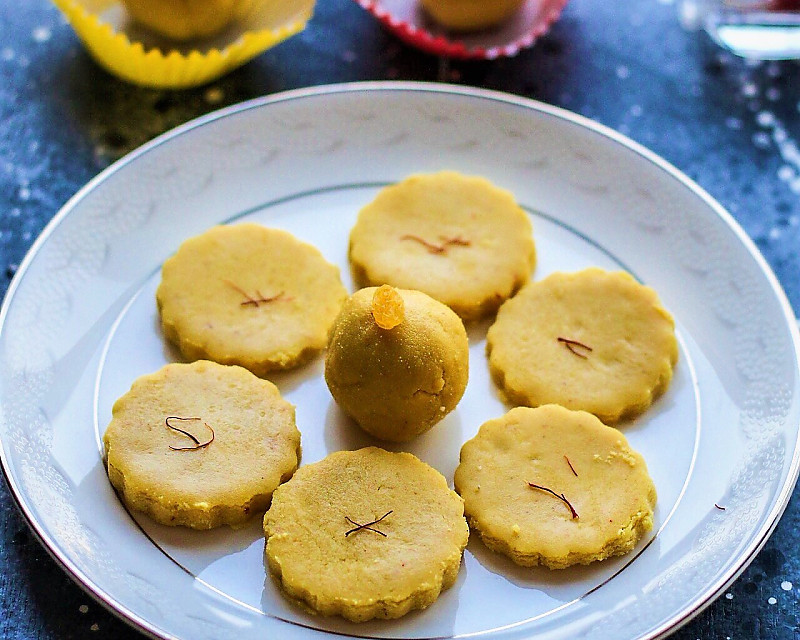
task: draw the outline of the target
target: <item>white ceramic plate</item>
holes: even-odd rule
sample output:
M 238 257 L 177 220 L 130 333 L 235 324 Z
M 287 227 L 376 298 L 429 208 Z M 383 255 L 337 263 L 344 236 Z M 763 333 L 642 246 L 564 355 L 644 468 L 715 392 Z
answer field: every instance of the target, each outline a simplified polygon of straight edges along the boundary
M 10 288 L 0 320 L 2 466 L 21 509 L 43 543 L 81 585 L 138 628 L 162 638 L 315 638 L 327 631 L 348 636 L 401 638 L 652 638 L 669 632 L 703 607 L 747 565 L 774 527 L 797 478 L 800 395 L 797 330 L 788 304 L 763 260 L 730 217 L 694 184 L 648 151 L 589 121 L 548 106 L 496 93 L 418 84 L 364 84 L 299 91 L 258 100 L 205 117 L 156 140 L 99 175 L 64 207 L 38 240 Z M 184 239 L 218 223 L 251 220 L 288 230 L 315 245 L 341 269 L 348 287 L 347 240 L 357 212 L 382 186 L 411 174 L 447 168 L 484 176 L 511 190 L 532 216 L 539 256 L 535 277 L 592 265 L 627 270 L 656 289 L 676 318 L 682 353 L 671 387 L 645 415 L 622 427 L 631 444 L 645 456 L 659 493 L 655 530 L 631 555 L 592 566 L 559 571 L 519 568 L 471 540 L 457 583 L 429 609 L 395 621 L 357 625 L 308 615 L 285 601 L 265 573 L 259 522 L 238 531 L 195 532 L 158 526 L 121 508 L 102 466 L 100 438 L 114 401 L 139 376 L 177 358 L 160 334 L 153 296 L 161 264 Z M 452 479 L 460 447 L 484 421 L 505 411 L 486 372 L 484 325 L 471 328 L 471 380 L 461 405 L 437 427 L 406 447 Z M 342 416 L 326 390 L 319 361 L 274 380 L 296 406 L 306 465 L 336 450 L 372 442 Z

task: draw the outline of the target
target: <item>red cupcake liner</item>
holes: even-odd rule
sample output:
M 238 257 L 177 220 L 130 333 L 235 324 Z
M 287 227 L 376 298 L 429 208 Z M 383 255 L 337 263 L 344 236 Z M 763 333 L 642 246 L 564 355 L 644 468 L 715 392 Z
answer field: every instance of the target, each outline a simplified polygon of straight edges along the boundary
M 425 13 L 419 5 L 418 0 L 354 0 L 372 14 L 387 28 L 408 44 L 428 53 L 459 59 L 481 59 L 488 60 L 516 55 L 520 50 L 532 46 L 538 38 L 545 34 L 562 12 L 568 0 L 527 0 L 514 17 L 497 28 L 469 34 L 453 34 L 436 25 Z

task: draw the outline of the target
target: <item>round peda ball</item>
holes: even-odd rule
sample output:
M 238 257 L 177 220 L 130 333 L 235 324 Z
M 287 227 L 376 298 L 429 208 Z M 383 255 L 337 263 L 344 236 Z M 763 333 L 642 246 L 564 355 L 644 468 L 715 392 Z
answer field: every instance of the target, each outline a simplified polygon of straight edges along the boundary
M 513 403 L 535 407 L 543 404 L 556 403 L 571 409 L 589 411 L 608 424 L 640 414 L 668 387 L 679 354 L 673 318 L 662 306 L 654 289 L 637 283 L 628 273 L 591 268 L 575 273 L 555 273 L 538 282 L 531 283 L 502 306 L 487 335 L 487 348 L 492 376 L 505 396 Z
M 503 301 L 513 295 L 529 278 L 535 264 L 535 249 L 530 218 L 517 204 L 511 193 L 495 186 L 485 178 L 466 176 L 450 170 L 437 173 L 415 175 L 381 190 L 375 199 L 361 210 L 350 236 L 349 256 L 355 280 L 363 287 L 388 284 L 398 288 L 419 290 L 450 307 L 464 320 L 473 320 L 495 312 Z
M 358 291 L 346 301 L 334 325 L 325 361 L 325 380 L 337 404 L 367 432 L 381 439 L 399 442 L 408 441 L 430 429 L 456 407 L 464 392 L 468 379 L 468 339 L 462 322 L 452 310 L 421 292 L 395 289 L 385 285 L 379 288 L 366 288 Z
M 294 407 L 282 398 L 276 386 L 237 366 L 226 366 L 206 361 L 198 361 L 190 364 L 170 363 L 157 372 L 140 377 L 114 405 L 112 419 L 103 437 L 107 470 L 110 480 L 123 502 L 131 509 L 144 512 L 159 523 L 207 530 L 224 524 L 236 526 L 268 507 L 273 491 L 293 474 L 299 462 L 300 434 L 296 427 Z
M 399 618 L 414 609 L 425 609 L 455 582 L 470 532 L 463 514 L 463 502 L 440 473 L 409 453 L 391 453 L 375 447 L 354 451 L 339 451 L 316 463 L 302 467 L 291 480 L 276 491 L 271 507 L 264 517 L 265 553 L 269 569 L 281 586 L 284 594 L 323 615 L 339 615 L 357 623 L 376 618 Z
M 642 456 L 631 449 L 621 432 L 604 424 L 594 415 L 581 411 L 572 411 L 557 405 L 545 405 L 537 408 L 517 407 L 501 417 L 484 423 L 474 438 L 463 445 L 454 480 L 456 489 L 463 498 L 468 521 L 488 548 L 508 556 L 521 566 L 541 565 L 554 569 L 590 563 L 630 552 L 641 538 L 652 528 L 656 491 Z
M 524 4 L 524 0 L 420 0 L 422 6 L 431 18 L 444 27 L 454 32 L 466 32 L 482 30 L 497 26 L 511 18 L 520 8 Z
M 232 21 L 246 13 L 252 4 L 252 0 L 122 0 L 124 6 L 131 16 L 142 25 L 163 36 L 179 41 L 213 36 L 229 25 Z
M 326 347 L 331 327 L 347 294 L 336 266 L 329 264 L 318 250 L 285 231 L 249 223 L 218 226 L 185 241 L 174 255 L 164 262 L 161 282 L 156 293 L 163 331 L 167 339 L 176 344 L 187 360 L 208 359 L 224 364 L 239 365 L 262 377 L 273 371 L 288 369 L 302 364 Z

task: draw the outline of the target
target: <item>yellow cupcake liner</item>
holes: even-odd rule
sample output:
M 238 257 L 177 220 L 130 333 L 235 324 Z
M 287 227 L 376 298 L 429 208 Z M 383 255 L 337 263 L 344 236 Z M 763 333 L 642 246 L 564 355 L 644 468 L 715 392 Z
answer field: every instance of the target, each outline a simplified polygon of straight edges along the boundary
M 177 43 L 158 36 L 135 24 L 117 0 L 53 0 L 56 6 L 62 11 L 89 52 L 101 66 L 122 79 L 138 85 L 157 88 L 186 88 L 205 84 L 243 64 L 264 51 L 302 30 L 313 14 L 314 0 L 255 0 L 255 6 L 247 15 L 216 37 L 185 43 Z

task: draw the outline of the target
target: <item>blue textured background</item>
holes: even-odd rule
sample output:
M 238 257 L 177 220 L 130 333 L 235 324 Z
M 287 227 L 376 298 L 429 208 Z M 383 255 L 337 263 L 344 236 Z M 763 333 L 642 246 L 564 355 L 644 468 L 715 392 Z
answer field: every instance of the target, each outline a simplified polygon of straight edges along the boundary
M 306 31 L 216 83 L 196 90 L 177 92 L 138 89 L 114 79 L 94 64 L 55 8 L 43 0 L 0 0 L 0 263 L 5 271 L 4 291 L 30 244 L 61 205 L 82 185 L 112 161 L 161 132 L 211 110 L 263 94 L 317 84 L 359 80 L 402 79 L 459 83 L 512 92 L 570 109 L 616 129 L 655 151 L 693 178 L 729 209 L 757 244 L 783 284 L 796 313 L 800 311 L 800 159 L 795 141 L 800 139 L 800 66 L 795 62 L 749 63 L 719 51 L 703 33 L 685 31 L 678 22 L 678 5 L 671 0 L 572 0 L 559 22 L 534 48 L 506 61 L 449 63 L 407 48 L 350 0 L 319 0 L 317 14 Z M 12 640 L 86 638 L 130 640 L 143 637 L 102 609 L 66 576 L 30 534 L 4 484 L 0 483 L 0 638 Z M 800 591 L 800 503 L 796 495 L 763 552 L 722 597 L 672 637 L 682 640 L 799 639 L 798 598 Z

